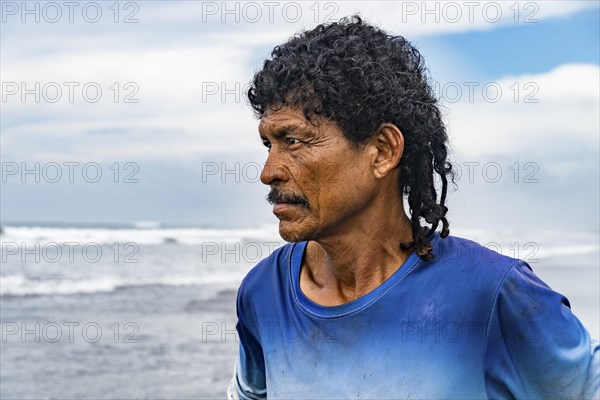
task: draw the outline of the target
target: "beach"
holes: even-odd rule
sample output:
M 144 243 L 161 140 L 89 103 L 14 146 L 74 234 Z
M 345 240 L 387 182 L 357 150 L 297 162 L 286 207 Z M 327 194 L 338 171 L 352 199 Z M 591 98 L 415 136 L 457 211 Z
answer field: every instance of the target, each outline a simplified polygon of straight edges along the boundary
M 278 236 L 276 225 L 247 229 L 195 228 L 185 227 L 45 227 L 3 226 L 2 243 L 3 257 L 0 281 L 2 338 L 0 398 L 6 399 L 223 399 L 231 376 L 238 345 L 235 309 L 236 290 L 246 273 L 275 248 L 286 243 Z M 600 275 L 597 231 L 551 232 L 457 230 L 455 235 L 470 238 L 508 255 L 525 259 L 537 274 L 553 288 L 569 298 L 573 310 L 596 339 L 599 335 Z

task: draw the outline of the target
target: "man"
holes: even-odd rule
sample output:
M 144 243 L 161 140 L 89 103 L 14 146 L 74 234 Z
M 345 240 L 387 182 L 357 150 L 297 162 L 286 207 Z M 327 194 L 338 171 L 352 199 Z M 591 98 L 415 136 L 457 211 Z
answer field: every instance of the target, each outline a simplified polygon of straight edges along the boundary
M 306 31 L 273 50 L 271 58 L 256 75 L 247 96 L 260 119 L 259 134 L 269 153 L 260 180 L 271 188 L 268 198 L 278 219 L 280 235 L 289 242 L 251 269 L 238 291 L 237 307 L 240 350 L 229 392 L 230 397 L 243 399 L 388 398 L 588 398 L 600 395 L 599 347 L 571 311 L 568 300 L 543 283 L 524 261 L 503 256 L 466 239 L 450 236 L 445 203 L 448 177 L 453 181 L 452 165 L 447 161 L 447 136 L 434 95 L 426 79 L 423 61 L 417 50 L 401 37 L 393 37 L 355 17 Z M 434 183 L 434 173 L 441 177 L 440 203 Z M 410 217 L 406 215 L 403 198 L 406 194 Z

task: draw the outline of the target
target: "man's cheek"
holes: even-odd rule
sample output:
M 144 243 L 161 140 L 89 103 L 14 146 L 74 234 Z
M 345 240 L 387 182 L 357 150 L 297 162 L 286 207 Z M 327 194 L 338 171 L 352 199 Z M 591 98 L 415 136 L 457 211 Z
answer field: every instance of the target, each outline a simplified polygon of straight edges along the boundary
M 305 165 L 297 163 L 292 163 L 290 162 L 285 164 L 285 167 L 288 172 L 290 177 L 295 181 L 299 183 L 304 180 L 310 179 L 310 170 Z
M 331 185 L 340 183 L 339 166 L 334 163 L 321 163 L 317 169 L 316 175 L 316 179 L 322 184 L 326 184 Z
M 301 190 L 303 195 L 305 196 L 308 201 L 310 210 L 314 210 L 318 208 L 320 202 L 321 192 L 322 189 L 319 186 L 314 184 L 315 183 L 308 182 L 308 184 L 303 186 Z

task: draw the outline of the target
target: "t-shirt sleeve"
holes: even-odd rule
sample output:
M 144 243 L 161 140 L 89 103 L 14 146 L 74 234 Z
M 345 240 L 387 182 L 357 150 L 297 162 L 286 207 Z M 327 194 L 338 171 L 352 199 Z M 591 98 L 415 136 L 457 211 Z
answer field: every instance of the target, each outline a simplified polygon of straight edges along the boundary
M 600 346 L 598 342 L 591 339 L 587 330 L 572 312 L 569 301 L 563 296 L 553 290 L 535 275 L 527 263 L 520 260 L 508 271 L 499 287 L 491 313 L 486 337 L 485 364 L 485 380 L 488 397 L 494 399 L 526 398 L 531 399 L 549 398 L 574 399 L 600 399 Z
M 240 341 L 239 350 L 235 365 L 234 372 L 229 391 L 234 393 L 241 400 L 246 400 L 267 399 L 265 367 L 263 351 L 259 341 L 257 325 L 249 320 L 250 314 L 248 308 L 240 293 L 242 292 L 242 287 L 238 293 L 237 308 L 238 321 L 236 327 Z

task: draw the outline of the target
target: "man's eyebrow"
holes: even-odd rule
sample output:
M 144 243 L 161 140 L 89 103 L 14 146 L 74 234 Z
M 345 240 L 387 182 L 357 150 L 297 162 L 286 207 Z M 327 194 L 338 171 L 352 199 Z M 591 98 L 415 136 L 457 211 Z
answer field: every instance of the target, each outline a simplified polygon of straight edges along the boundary
M 274 138 L 280 138 L 288 134 L 303 134 L 303 135 L 307 133 L 305 129 L 296 125 L 282 125 L 280 126 L 275 126 L 271 129 L 270 127 L 268 130 Z M 261 139 L 267 139 L 264 134 L 260 133 Z

